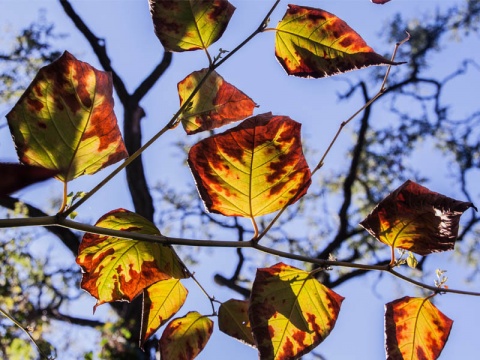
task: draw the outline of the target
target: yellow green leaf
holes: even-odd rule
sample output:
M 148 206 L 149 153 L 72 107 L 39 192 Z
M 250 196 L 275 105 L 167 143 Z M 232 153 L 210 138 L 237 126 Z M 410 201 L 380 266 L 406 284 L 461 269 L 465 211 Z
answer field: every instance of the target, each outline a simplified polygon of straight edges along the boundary
M 186 132 L 190 135 L 201 131 L 210 130 L 238 120 L 251 116 L 256 105 L 249 97 L 232 85 L 227 82 L 217 73 L 213 71 L 202 85 L 200 89 L 193 98 L 190 105 L 181 115 L 181 121 Z M 208 69 L 204 69 L 192 73 L 178 84 L 178 91 L 180 99 L 180 105 L 183 105 L 185 101 L 190 95 L 207 73 Z
M 286 13 L 276 28 L 275 54 L 280 63 L 288 74 L 300 77 L 307 77 L 320 78 L 373 65 L 399 64 L 391 61 L 374 52 L 359 35 L 342 20 L 333 14 L 323 10 L 314 8 L 294 5 L 289 5 Z
M 140 241 L 101 235 L 86 233 L 83 238 L 79 248 L 79 254 L 76 261 L 82 268 L 83 273 L 81 287 L 97 299 L 95 308 L 103 303 L 122 300 L 131 301 L 146 288 L 159 281 L 173 278 L 178 279 L 187 277 L 185 269 L 172 248 L 153 242 Z M 158 229 L 149 221 L 139 215 L 123 209 L 118 209 L 110 212 L 100 218 L 96 226 L 109 229 L 153 235 L 160 235 Z
M 144 290 L 143 308 L 141 330 L 141 343 L 144 344 L 147 339 L 151 336 L 165 323 L 174 315 L 176 314 L 183 305 L 186 299 L 188 292 L 186 288 L 181 283 L 179 279 L 171 279 L 163 280 L 155 283 Z
M 472 203 L 459 201 L 437 193 L 409 180 L 402 185 L 380 202 L 374 209 L 360 224 L 371 234 L 380 241 L 392 247 L 408 250 L 421 255 L 425 255 L 435 252 L 445 251 L 453 249 L 458 234 L 459 220 L 464 211 L 471 207 L 475 208 Z
M 43 67 L 14 107 L 7 116 L 9 126 L 14 139 L 20 161 L 25 164 L 34 165 L 58 171 L 57 178 L 66 182 L 84 174 L 92 174 L 128 156 L 117 124 L 117 120 L 113 110 L 112 81 L 111 74 L 96 69 L 86 63 L 79 61 L 66 51 L 62 56 L 51 64 Z
M 453 322 L 435 307 L 428 298 L 418 298 L 405 297 L 386 304 L 385 318 L 386 354 L 388 360 L 433 360 L 438 358 L 448 339 Z
M 225 0 L 187 0 L 183 1 L 149 0 L 150 7 L 155 33 L 166 50 L 179 52 L 206 49 L 213 43 L 219 39 L 225 30 L 232 15 L 236 8 Z
M 296 359 L 312 350 L 326 338 L 334 327 L 344 298 L 321 284 L 309 273 L 287 265 L 280 263 L 268 268 L 258 269 L 252 289 L 250 303 L 249 316 L 254 337 L 261 359 L 273 359 L 277 360 Z
M 252 346 L 256 346 L 255 345 L 248 316 L 249 301 L 243 300 L 231 299 L 221 304 L 218 313 L 219 329 L 226 334 L 235 338 L 242 342 Z
M 249 118 L 236 127 L 225 132 L 205 139 L 193 146 L 189 153 L 188 162 L 196 181 L 199 192 L 209 211 L 231 216 L 255 217 L 277 211 L 286 204 L 295 202 L 305 194 L 311 181 L 311 174 L 303 154 L 300 136 L 301 124 L 285 116 L 275 116 L 268 113 Z
M 193 311 L 188 313 L 185 317 L 177 318 L 173 320 L 168 324 L 161 337 L 159 343 L 159 348 L 162 360 L 192 360 L 201 352 L 207 343 L 213 330 L 213 323 L 208 317 L 204 316 L 197 312 Z

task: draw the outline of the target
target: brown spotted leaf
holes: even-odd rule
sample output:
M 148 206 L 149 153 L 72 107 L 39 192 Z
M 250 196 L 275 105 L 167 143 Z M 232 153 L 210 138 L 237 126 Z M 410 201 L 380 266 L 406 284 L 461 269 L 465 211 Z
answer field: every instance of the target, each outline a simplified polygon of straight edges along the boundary
M 236 127 L 225 132 L 205 139 L 193 146 L 189 153 L 188 162 L 196 181 L 199 192 L 209 211 L 231 216 L 255 217 L 273 212 L 282 208 L 285 204 L 295 202 L 305 194 L 310 183 L 311 174 L 302 151 L 300 135 L 300 124 L 285 116 L 276 116 L 269 113 L 249 118 Z
M 277 26 L 275 46 L 275 54 L 280 63 L 288 74 L 300 77 L 307 77 L 320 78 L 374 65 L 399 64 L 393 62 L 374 52 L 359 35 L 342 20 L 329 12 L 319 9 L 294 5 L 289 5 L 286 13 Z
M 216 128 L 232 122 L 244 119 L 253 114 L 253 110 L 256 105 L 249 97 L 232 85 L 227 82 L 217 73 L 214 70 L 208 77 L 202 85 L 200 89 L 193 98 L 189 106 L 181 115 L 182 124 L 188 135 L 199 132 Z M 185 101 L 190 95 L 207 73 L 209 69 L 205 69 L 191 73 L 178 84 L 178 91 L 180 99 L 180 105 L 183 105 Z
M 183 266 L 172 248 L 153 242 L 140 241 L 108 236 L 86 233 L 83 238 L 79 248 L 79 254 L 76 260 L 81 267 L 83 272 L 81 287 L 97 299 L 95 308 L 103 303 L 122 300 L 131 301 L 146 288 L 161 280 L 185 278 L 187 276 Z M 158 229 L 149 221 L 139 215 L 123 209 L 117 209 L 106 214 L 99 219 L 95 226 L 110 229 L 152 235 L 160 235 Z
M 233 337 L 242 342 L 251 346 L 255 346 L 255 345 L 248 316 L 249 302 L 250 301 L 231 299 L 221 304 L 218 314 L 218 324 L 220 330 L 228 335 Z
M 405 297 L 386 304 L 385 319 L 385 339 L 387 360 L 402 360 L 411 359 L 434 360 L 438 358 L 448 339 L 453 322 L 436 308 L 427 298 L 418 298 Z
M 62 181 L 69 181 L 83 174 L 92 174 L 127 157 L 127 153 L 117 124 L 117 120 L 113 111 L 112 80 L 111 74 L 96 69 L 84 62 L 79 61 L 66 51 L 62 56 L 51 64 L 42 68 L 7 117 L 10 130 L 14 139 L 20 161 L 25 164 L 34 165 L 58 171 L 57 178 Z
M 425 255 L 436 252 L 452 250 L 458 235 L 459 221 L 464 211 L 471 207 L 475 208 L 472 203 L 459 201 L 437 193 L 409 180 L 407 181 L 378 204 L 374 209 L 360 224 L 371 234 L 380 241 L 392 247 L 408 250 L 421 255 Z
M 213 323 L 208 317 L 204 316 L 197 312 L 193 311 L 188 313 L 185 317 L 174 319 L 168 324 L 159 341 L 159 348 L 162 360 L 193 360 L 203 349 L 207 343 L 213 330 Z
M 10 163 L 0 163 L 0 196 L 6 195 L 12 193 L 30 185 L 39 182 L 46 180 L 58 174 L 58 170 L 47 169 L 42 167 Z
M 309 352 L 322 342 L 330 333 L 334 327 L 344 298 L 324 286 L 309 273 L 287 265 L 280 263 L 268 268 L 258 269 L 253 285 L 250 302 L 249 317 L 255 341 L 257 345 L 261 359 L 273 359 L 277 360 L 296 359 Z
M 188 292 L 186 288 L 181 283 L 179 279 L 172 278 L 157 282 L 144 290 L 141 332 L 141 344 L 143 345 L 147 339 L 151 336 L 165 323 L 174 315 L 176 314 L 185 302 Z
M 227 26 L 236 8 L 225 0 L 193 0 L 185 1 L 149 0 L 150 7 L 155 33 L 166 50 L 179 52 L 206 49 L 221 37 Z

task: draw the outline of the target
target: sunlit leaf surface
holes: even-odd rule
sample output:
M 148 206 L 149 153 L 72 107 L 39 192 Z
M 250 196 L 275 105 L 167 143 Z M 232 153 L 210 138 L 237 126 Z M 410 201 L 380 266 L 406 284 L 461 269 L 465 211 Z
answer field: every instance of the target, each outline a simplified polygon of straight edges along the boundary
M 201 131 L 210 130 L 238 120 L 241 120 L 251 116 L 256 105 L 249 97 L 235 87 L 224 80 L 219 74 L 214 71 L 207 79 L 191 101 L 189 106 L 181 115 L 181 120 L 184 128 L 188 134 L 193 134 Z M 183 105 L 192 92 L 206 74 L 208 69 L 194 72 L 188 76 L 178 84 L 178 91 L 180 99 L 180 105 Z
M 186 274 L 183 267 L 172 248 L 155 243 L 86 233 L 81 241 L 77 263 L 82 267 L 83 273 L 81 287 L 97 299 L 97 306 L 107 302 L 122 300 L 131 301 L 146 288 L 160 280 L 185 278 Z M 109 229 L 153 235 L 160 235 L 158 229 L 149 221 L 139 215 L 123 209 L 118 209 L 110 212 L 100 218 L 96 226 Z
M 92 174 L 128 156 L 117 124 L 117 120 L 113 111 L 112 82 L 111 74 L 97 70 L 85 62 L 78 61 L 71 53 L 65 52 L 59 59 L 41 69 L 18 102 L 7 116 L 9 126 L 14 139 L 20 161 L 25 164 L 34 165 L 58 171 L 57 178 L 63 181 L 68 181 L 84 174 Z
M 372 212 L 360 224 L 376 238 L 380 241 L 392 247 L 405 249 L 421 255 L 425 255 L 434 252 L 452 250 L 458 235 L 459 220 L 464 211 L 471 207 L 474 207 L 472 203 L 459 201 L 434 192 L 412 181 L 407 181 L 378 204 Z
M 188 161 L 196 181 L 199 192 L 209 211 L 231 216 L 253 217 L 274 212 L 289 202 L 293 203 L 305 194 L 310 182 L 310 172 L 302 151 L 300 135 L 300 124 L 285 116 L 274 116 L 269 113 L 249 118 L 236 127 L 225 132 L 205 139 L 193 146 L 189 153 Z
M 342 20 L 336 16 L 324 10 L 294 5 L 289 5 L 286 13 L 277 26 L 275 46 L 275 54 L 280 63 L 288 74 L 303 77 L 320 78 L 373 65 L 396 64 L 374 52 L 359 35 Z
M 160 281 L 148 287 L 144 292 L 142 319 L 141 334 L 141 340 L 142 344 L 151 336 L 181 308 L 185 301 L 188 293 L 187 289 L 182 285 L 179 279 L 172 279 L 174 278 Z
M 387 360 L 415 360 L 419 359 L 426 360 L 433 360 L 438 358 L 448 339 L 453 322 L 436 308 L 428 299 L 422 298 L 417 298 L 405 297 L 386 304 L 385 319 L 386 352 Z
M 174 319 L 169 323 L 163 333 L 159 342 L 159 348 L 162 360 L 190 360 L 195 358 L 203 349 L 207 343 L 213 330 L 213 322 L 208 318 L 194 311 L 189 313 L 184 317 Z M 223 356 L 218 357 L 223 359 Z
M 255 345 L 248 316 L 249 301 L 242 300 L 231 299 L 221 304 L 219 308 L 218 315 L 218 324 L 221 331 L 237 339 L 242 342 L 252 346 L 256 346 Z
M 252 329 L 261 359 L 296 359 L 309 352 L 319 344 L 329 335 L 335 324 L 344 298 L 324 286 L 313 277 L 309 273 L 287 265 L 280 263 L 268 268 L 258 269 L 252 290 L 249 314 Z
M 150 8 L 154 26 L 155 33 L 166 50 L 179 52 L 184 51 L 189 51 L 208 48 L 213 43 L 219 39 L 225 30 L 234 11 L 235 7 L 225 0 L 189 0 L 183 1 L 149 0 Z
M 19 190 L 29 185 L 54 177 L 58 172 L 57 170 L 48 169 L 41 167 L 10 163 L 0 163 L 0 196 L 6 195 Z

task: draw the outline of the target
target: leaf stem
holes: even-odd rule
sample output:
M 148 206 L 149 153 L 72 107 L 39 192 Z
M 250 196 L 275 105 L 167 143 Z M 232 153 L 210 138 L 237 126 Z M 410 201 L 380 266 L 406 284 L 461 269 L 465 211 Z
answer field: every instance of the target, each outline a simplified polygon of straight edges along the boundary
M 217 314 L 214 304 L 214 302 L 216 302 L 215 298 L 209 295 L 205 289 L 201 284 L 196 278 L 193 273 L 189 271 L 189 274 L 193 281 L 194 281 L 204 294 L 209 300 L 211 304 L 212 308 L 212 316 L 216 316 Z
M 0 308 L 0 313 L 11 321 L 21 330 L 26 334 L 35 346 L 37 349 L 42 358 L 49 360 L 53 359 L 52 358 L 44 353 L 43 352 L 32 336 L 29 331 L 25 328 L 14 318 L 5 311 L 4 310 Z

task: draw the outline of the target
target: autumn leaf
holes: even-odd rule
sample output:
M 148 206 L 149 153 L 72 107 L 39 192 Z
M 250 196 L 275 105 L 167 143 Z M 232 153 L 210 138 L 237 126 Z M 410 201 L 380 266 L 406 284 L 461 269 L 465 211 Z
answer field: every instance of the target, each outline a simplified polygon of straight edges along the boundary
M 249 97 L 232 85 L 227 82 L 217 73 L 213 71 L 204 82 L 185 111 L 181 115 L 181 120 L 184 128 L 188 135 L 199 132 L 216 128 L 235 121 L 244 119 L 251 116 L 256 105 Z M 207 73 L 209 69 L 204 69 L 192 73 L 178 84 L 178 90 L 181 107 L 190 95 Z
M 344 298 L 321 284 L 309 273 L 287 265 L 280 263 L 268 268 L 258 269 L 252 289 L 250 303 L 249 316 L 254 337 L 261 359 L 273 359 L 277 360 L 296 359 L 312 350 L 326 338 L 334 327 Z
M 231 299 L 221 304 L 219 308 L 218 315 L 218 324 L 221 331 L 234 338 L 250 346 L 255 346 L 255 345 L 248 316 L 249 301 L 243 300 Z
M 187 159 L 196 181 L 199 192 L 209 211 L 231 216 L 255 217 L 273 212 L 282 208 L 285 204 L 295 202 L 305 194 L 311 181 L 311 174 L 302 151 L 300 135 L 301 124 L 285 116 L 276 116 L 269 113 L 249 118 L 236 127 L 225 132 L 202 140 L 191 148 Z
M 387 360 L 399 360 L 412 359 L 433 360 L 438 358 L 448 339 L 453 322 L 436 308 L 427 298 L 418 298 L 405 297 L 386 304 L 385 319 L 386 352 Z
M 79 254 L 76 261 L 82 268 L 83 273 L 81 287 L 97 299 L 95 308 L 103 303 L 122 300 L 131 301 L 146 288 L 159 281 L 173 278 L 178 279 L 188 277 L 174 250 L 167 246 L 157 243 L 86 233 L 83 238 L 79 248 Z M 117 209 L 106 214 L 99 219 L 95 226 L 109 229 L 153 235 L 160 235 L 158 229 L 149 221 L 139 215 L 124 209 Z
M 162 360 L 192 360 L 201 352 L 207 343 L 213 330 L 213 323 L 208 317 L 204 316 L 197 312 L 193 311 L 188 313 L 185 317 L 174 319 L 168 324 L 159 341 L 159 348 Z
M 202 49 L 206 49 L 221 37 L 227 26 L 236 8 L 225 0 L 195 0 L 183 1 L 149 0 L 151 14 L 154 26 L 155 33 L 166 50 L 178 52 Z
M 372 3 L 378 4 L 382 4 L 382 5 L 392 0 L 371 0 Z
M 336 16 L 324 10 L 294 5 L 289 5 L 286 13 L 276 28 L 275 54 L 280 63 L 288 74 L 300 77 L 307 77 L 320 78 L 374 65 L 399 65 L 374 52 L 359 35 L 342 20 Z
M 165 323 L 174 315 L 176 314 L 185 302 L 188 292 L 186 288 L 181 283 L 179 279 L 171 279 L 163 280 L 155 283 L 144 290 L 141 332 L 141 345 L 161 327 Z
M 12 193 L 30 185 L 39 182 L 46 180 L 55 176 L 58 172 L 57 170 L 47 169 L 42 167 L 10 163 L 0 163 L 0 196 L 3 196 Z
M 25 164 L 34 165 L 58 171 L 57 179 L 66 182 L 84 174 L 92 174 L 127 157 L 127 153 L 117 124 L 117 120 L 113 110 L 112 83 L 111 74 L 96 69 L 86 63 L 79 61 L 67 51 L 59 59 L 42 68 L 14 107 L 6 117 L 14 140 L 20 161 Z
M 371 234 L 380 241 L 392 247 L 408 250 L 421 255 L 425 255 L 436 252 L 452 250 L 458 235 L 459 221 L 464 211 L 471 207 L 475 208 L 472 203 L 459 201 L 437 193 L 409 180 L 407 181 L 378 204 L 374 209 L 360 224 Z

